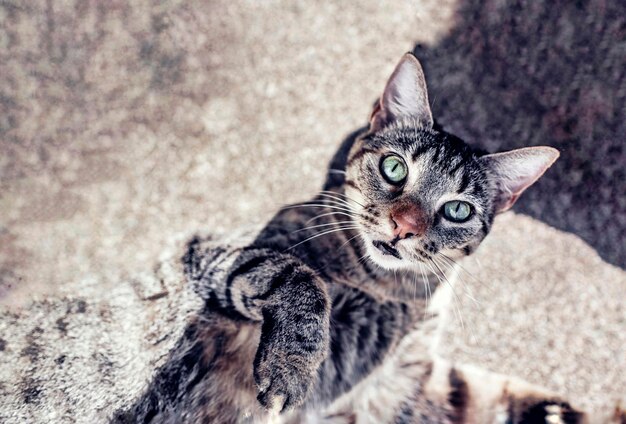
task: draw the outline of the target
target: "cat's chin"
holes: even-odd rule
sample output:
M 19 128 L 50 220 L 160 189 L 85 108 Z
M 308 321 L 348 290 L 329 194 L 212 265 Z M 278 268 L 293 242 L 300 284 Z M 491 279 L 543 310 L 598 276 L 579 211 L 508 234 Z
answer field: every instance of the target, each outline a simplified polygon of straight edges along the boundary
M 409 261 L 403 258 L 397 250 L 384 242 L 376 240 L 372 241 L 367 239 L 366 248 L 369 259 L 375 264 L 386 270 L 394 270 L 405 269 L 410 267 Z

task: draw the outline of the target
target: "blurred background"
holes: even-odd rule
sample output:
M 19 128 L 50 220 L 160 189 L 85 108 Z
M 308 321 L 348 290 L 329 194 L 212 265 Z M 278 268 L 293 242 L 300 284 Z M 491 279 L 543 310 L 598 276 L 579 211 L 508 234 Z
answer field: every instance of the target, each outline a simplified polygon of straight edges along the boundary
M 441 351 L 446 356 L 526 378 L 566 394 L 592 409 L 611 405 L 626 385 L 626 151 L 626 3 L 618 1 L 421 0 L 389 2 L 291 2 L 283 0 L 138 1 L 4 1 L 0 1 L 0 300 L 2 308 L 27 311 L 32 302 L 69 295 L 89 280 L 96 298 L 129 276 L 152 267 L 167 241 L 175 235 L 200 230 L 224 230 L 267 221 L 281 204 L 308 199 L 322 184 L 327 163 L 345 135 L 365 123 L 373 103 L 403 52 L 413 50 L 424 65 L 435 118 L 447 129 L 475 145 L 494 151 L 534 145 L 552 145 L 561 151 L 561 160 L 516 204 L 515 212 L 501 217 L 488 241 L 468 265 L 464 281 L 480 304 L 459 296 L 464 325 L 457 319 L 450 323 Z

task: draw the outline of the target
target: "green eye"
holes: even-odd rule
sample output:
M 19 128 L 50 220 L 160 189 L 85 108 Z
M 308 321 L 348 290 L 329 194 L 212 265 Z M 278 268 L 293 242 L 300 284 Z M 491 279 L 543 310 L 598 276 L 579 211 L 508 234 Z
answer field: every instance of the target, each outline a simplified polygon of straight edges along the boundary
M 456 222 L 463 222 L 469 219 L 472 213 L 472 209 L 469 203 L 462 201 L 451 201 L 444 204 L 443 209 L 443 214 L 445 218 L 451 221 Z
M 389 183 L 394 184 L 400 184 L 406 177 L 408 173 L 407 167 L 403 159 L 398 156 L 394 155 L 390 155 L 383 159 L 380 166 L 382 175 Z

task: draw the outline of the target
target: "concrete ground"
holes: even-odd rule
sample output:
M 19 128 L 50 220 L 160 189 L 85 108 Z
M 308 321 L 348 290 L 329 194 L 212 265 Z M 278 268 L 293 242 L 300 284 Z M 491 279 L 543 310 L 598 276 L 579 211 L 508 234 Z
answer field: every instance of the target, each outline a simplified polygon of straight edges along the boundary
M 240 0 L 184 1 L 80 2 L 0 2 L 0 295 L 5 312 L 0 357 L 18 354 L 17 342 L 28 319 L 46 321 L 56 300 L 77 293 L 95 302 L 107 299 L 118 307 L 117 320 L 133 322 L 133 304 L 108 295 L 122 291 L 131 275 L 151 269 L 168 241 L 177 234 L 263 223 L 282 204 L 307 199 L 322 185 L 326 163 L 344 135 L 366 122 L 372 104 L 399 57 L 418 43 L 423 56 L 436 118 L 462 136 L 491 148 L 558 143 L 565 164 L 519 201 L 519 210 L 572 233 L 565 233 L 520 213 L 503 215 L 476 257 L 467 263 L 464 280 L 479 305 L 459 292 L 462 321 L 451 321 L 441 351 L 446 356 L 515 375 L 557 390 L 590 409 L 612 406 L 626 386 L 626 272 L 613 264 L 624 266 L 623 130 L 623 54 L 600 69 L 619 83 L 610 92 L 600 87 L 584 98 L 565 95 L 552 84 L 544 97 L 553 109 L 525 108 L 515 100 L 542 90 L 542 75 L 530 65 L 550 60 L 532 54 L 535 43 L 520 39 L 523 50 L 510 55 L 531 58 L 527 85 L 513 73 L 517 85 L 506 96 L 507 79 L 489 78 L 491 68 L 506 75 L 507 50 L 484 41 L 473 24 L 491 26 L 488 38 L 517 42 L 508 30 L 523 13 L 505 3 L 486 2 L 486 14 L 470 2 L 440 1 L 394 2 L 393 7 L 378 1 L 307 3 Z M 596 30 L 607 34 L 590 41 L 610 52 L 623 51 L 623 16 L 605 8 Z M 590 103 L 594 112 L 573 129 L 569 117 Z M 11 362 L 4 360 L 2 388 L 10 386 Z M 136 394 L 137 381 L 116 387 Z M 593 63 L 581 63 L 581 69 L 594 74 Z M 537 129 L 543 131 L 541 141 L 527 135 Z M 98 332 L 114 331 L 98 320 Z M 594 138 L 597 117 L 602 137 Z M 563 17 L 583 14 L 569 9 Z M 556 75 L 566 75 L 567 61 Z M 562 144 L 574 138 L 579 144 Z

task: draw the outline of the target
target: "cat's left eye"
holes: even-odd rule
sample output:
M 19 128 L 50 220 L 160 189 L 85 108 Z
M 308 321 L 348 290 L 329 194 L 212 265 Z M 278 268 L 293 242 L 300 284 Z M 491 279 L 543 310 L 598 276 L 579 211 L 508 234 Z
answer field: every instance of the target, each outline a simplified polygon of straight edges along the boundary
M 472 212 L 472 208 L 470 204 L 466 202 L 462 201 L 450 201 L 444 204 L 442 211 L 445 218 L 453 222 L 464 222 L 468 220 L 471 216 Z

